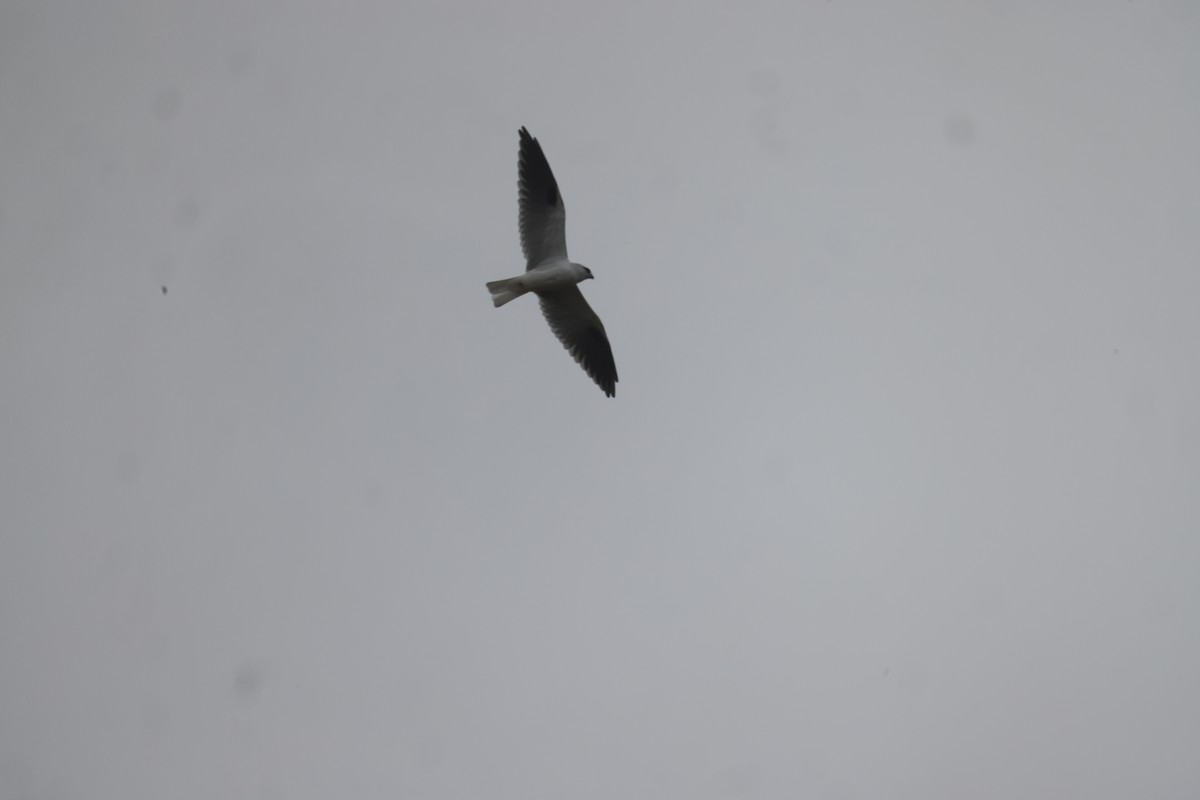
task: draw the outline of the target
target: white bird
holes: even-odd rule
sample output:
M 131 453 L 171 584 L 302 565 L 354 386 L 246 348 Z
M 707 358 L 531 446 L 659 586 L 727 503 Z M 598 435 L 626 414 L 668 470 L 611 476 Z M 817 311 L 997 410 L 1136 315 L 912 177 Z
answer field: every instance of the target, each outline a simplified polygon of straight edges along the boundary
M 537 293 L 543 315 L 562 344 L 608 397 L 615 396 L 615 385 L 618 379 L 611 348 L 602 323 L 583 296 L 577 284 L 594 276 L 586 266 L 568 260 L 565 239 L 565 209 L 555 178 L 538 141 L 523 126 L 519 132 L 519 226 L 522 249 L 527 262 L 527 270 L 522 276 L 486 283 L 496 308 L 528 292 Z

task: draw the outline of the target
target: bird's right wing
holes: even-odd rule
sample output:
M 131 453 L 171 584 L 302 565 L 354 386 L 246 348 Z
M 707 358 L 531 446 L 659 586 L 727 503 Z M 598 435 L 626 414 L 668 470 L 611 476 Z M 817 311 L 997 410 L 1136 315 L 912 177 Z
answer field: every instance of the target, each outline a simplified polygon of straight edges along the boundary
M 609 397 L 615 396 L 615 384 L 618 380 L 613 354 L 602 323 L 585 299 L 577 285 L 562 289 L 538 293 L 541 309 L 551 328 L 562 344 L 593 380 Z
M 527 261 L 527 269 L 531 269 L 548 260 L 567 259 L 565 236 L 565 208 L 554 176 L 538 141 L 523 127 L 519 130 L 519 226 L 522 249 Z

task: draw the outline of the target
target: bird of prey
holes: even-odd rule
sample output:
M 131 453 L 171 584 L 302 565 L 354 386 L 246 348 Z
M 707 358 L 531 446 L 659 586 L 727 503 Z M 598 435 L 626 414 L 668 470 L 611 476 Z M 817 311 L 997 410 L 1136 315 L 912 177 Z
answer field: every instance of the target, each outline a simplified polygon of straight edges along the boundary
M 532 292 L 538 296 L 541 310 L 552 330 L 566 349 L 607 396 L 613 397 L 618 379 L 612 351 L 603 325 L 580 291 L 578 283 L 594 277 L 588 267 L 568 260 L 565 238 L 565 209 L 556 181 L 539 142 L 523 126 L 519 132 L 518 182 L 520 239 L 527 266 L 524 275 L 487 283 L 495 307 L 499 307 L 524 294 Z

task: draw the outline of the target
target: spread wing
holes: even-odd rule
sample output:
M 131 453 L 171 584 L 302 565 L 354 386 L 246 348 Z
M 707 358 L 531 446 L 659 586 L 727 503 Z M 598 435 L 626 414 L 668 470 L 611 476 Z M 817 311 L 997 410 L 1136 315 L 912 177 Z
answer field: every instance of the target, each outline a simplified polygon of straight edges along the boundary
M 519 226 L 522 249 L 527 261 L 527 269 L 531 269 L 548 260 L 567 260 L 565 237 L 565 208 L 554 176 L 538 141 L 536 141 L 523 126 L 519 132 Z
M 618 380 L 613 354 L 603 326 L 599 318 L 590 307 L 577 286 L 571 286 L 564 289 L 538 293 L 541 309 L 551 328 L 562 344 L 593 380 L 609 397 L 615 396 L 615 385 Z

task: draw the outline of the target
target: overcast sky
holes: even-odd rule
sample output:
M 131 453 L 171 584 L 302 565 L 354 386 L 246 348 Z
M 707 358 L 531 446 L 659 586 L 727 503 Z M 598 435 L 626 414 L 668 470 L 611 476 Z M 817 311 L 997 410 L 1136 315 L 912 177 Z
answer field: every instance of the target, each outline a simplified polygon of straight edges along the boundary
M 1200 792 L 1200 4 L 1180 0 L 1067 2 L 532 3 L 4 2 L 0 11 L 0 791 L 2 800 L 813 798 L 1196 798 Z M 516 224 L 517 128 L 539 137 L 566 198 L 570 255 L 596 273 L 583 289 L 607 327 L 622 382 L 610 401 L 565 354 L 529 297 L 494 310 L 483 283 L 523 270 Z

